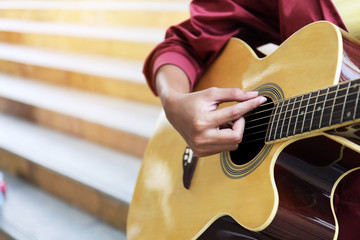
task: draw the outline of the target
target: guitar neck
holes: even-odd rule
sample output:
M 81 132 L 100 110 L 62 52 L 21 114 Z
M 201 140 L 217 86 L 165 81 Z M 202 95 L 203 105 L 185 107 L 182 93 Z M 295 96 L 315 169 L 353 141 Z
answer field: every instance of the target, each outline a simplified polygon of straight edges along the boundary
M 359 101 L 360 89 L 359 87 L 360 79 L 350 81 L 316 91 L 308 93 L 291 98 L 276 102 L 273 109 L 266 135 L 266 141 L 270 142 L 316 130 L 327 128 L 333 128 L 346 122 L 353 121 L 360 118 L 360 114 L 358 102 Z

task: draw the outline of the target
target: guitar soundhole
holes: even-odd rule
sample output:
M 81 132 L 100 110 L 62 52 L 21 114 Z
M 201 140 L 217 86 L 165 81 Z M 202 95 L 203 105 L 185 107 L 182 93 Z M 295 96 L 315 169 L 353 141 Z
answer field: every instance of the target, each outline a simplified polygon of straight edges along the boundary
M 267 98 L 267 102 L 245 116 L 246 124 L 242 142 L 239 145 L 238 149 L 230 152 L 231 161 L 235 164 L 240 165 L 246 164 L 252 160 L 261 150 L 264 147 L 265 143 L 266 130 L 267 130 L 271 115 L 274 104 L 270 98 Z

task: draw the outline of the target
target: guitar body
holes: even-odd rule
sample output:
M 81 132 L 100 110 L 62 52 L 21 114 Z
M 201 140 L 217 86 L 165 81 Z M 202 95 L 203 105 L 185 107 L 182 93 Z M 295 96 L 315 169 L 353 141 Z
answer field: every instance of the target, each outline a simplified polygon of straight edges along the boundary
M 337 239 L 340 229 L 334 209 L 333 199 L 338 183 L 349 174 L 359 172 L 360 162 L 360 148 L 356 137 L 341 136 L 333 129 L 327 128 L 275 141 L 264 142 L 263 145 L 249 148 L 250 156 L 245 162 L 237 163 L 236 154 L 230 153 L 222 153 L 198 159 L 188 188 L 184 188 L 184 159 L 186 144 L 162 113 L 158 121 L 156 130 L 147 148 L 129 212 L 127 234 L 129 240 L 142 239 L 210 239 L 211 234 L 207 231 L 215 221 L 224 216 L 230 216 L 240 229 L 256 239 Z M 224 50 L 198 83 L 196 91 L 211 87 L 236 88 L 247 90 L 257 90 L 276 105 L 276 101 L 337 84 L 343 80 L 359 77 L 359 42 L 328 22 L 318 22 L 309 25 L 297 32 L 285 42 L 271 55 L 262 59 L 257 58 L 249 47 L 240 40 L 231 39 Z M 345 126 L 354 126 L 360 121 L 356 120 Z M 335 129 L 346 127 L 342 124 Z

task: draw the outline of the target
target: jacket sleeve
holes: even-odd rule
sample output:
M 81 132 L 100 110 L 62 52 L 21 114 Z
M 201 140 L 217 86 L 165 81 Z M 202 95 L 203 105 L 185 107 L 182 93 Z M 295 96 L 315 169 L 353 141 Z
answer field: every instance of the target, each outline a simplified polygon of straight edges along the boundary
M 148 83 L 155 95 L 156 93 L 154 80 L 157 71 L 163 64 L 172 64 L 177 66 L 184 70 L 190 83 L 192 89 L 199 78 L 206 67 L 211 64 L 227 41 L 232 37 L 251 28 L 269 31 L 268 26 L 269 24 L 266 18 L 268 14 L 263 13 L 257 14 L 259 6 L 259 0 L 253 1 L 243 0 L 241 4 L 228 0 L 193 0 L 190 5 L 190 19 L 178 25 L 170 27 L 166 33 L 165 40 L 156 47 L 150 54 L 146 60 L 144 66 L 143 71 Z M 269 4 L 277 1 L 261 1 L 262 2 L 267 2 L 268 6 L 261 6 L 268 11 L 270 6 L 276 9 L 276 4 Z M 264 19 L 260 19 L 259 16 L 264 16 Z M 273 26 L 271 26 L 272 32 L 274 31 Z
M 154 82 L 157 70 L 164 64 L 172 64 L 178 66 L 186 73 L 192 89 L 204 71 L 215 59 L 228 40 L 232 37 L 237 37 L 245 41 L 255 50 L 256 47 L 269 42 L 279 44 L 300 28 L 312 22 L 320 20 L 327 20 L 345 29 L 346 28 L 335 8 L 331 0 L 230 0 L 193 0 L 190 5 L 190 19 L 178 25 L 169 28 L 166 33 L 165 40 L 156 47 L 149 55 L 145 62 L 143 70 L 145 77 L 153 92 L 157 95 Z

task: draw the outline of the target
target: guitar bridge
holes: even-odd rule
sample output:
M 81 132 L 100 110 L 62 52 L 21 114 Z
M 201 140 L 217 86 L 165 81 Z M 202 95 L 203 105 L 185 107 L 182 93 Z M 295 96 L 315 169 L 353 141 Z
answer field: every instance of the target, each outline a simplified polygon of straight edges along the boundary
M 198 160 L 198 158 L 189 147 L 186 147 L 186 148 L 183 155 L 183 184 L 186 189 L 189 189 L 190 187 L 193 176 Z

